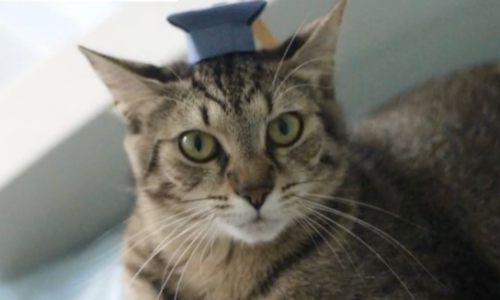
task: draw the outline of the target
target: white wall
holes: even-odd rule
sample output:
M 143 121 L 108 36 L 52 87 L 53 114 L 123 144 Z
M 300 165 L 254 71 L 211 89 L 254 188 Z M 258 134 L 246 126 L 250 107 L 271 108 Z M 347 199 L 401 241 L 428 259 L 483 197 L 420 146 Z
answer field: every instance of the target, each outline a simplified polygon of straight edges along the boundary
M 102 1 L 98 2 L 38 2 L 34 3 L 16 2 L 0 2 L 0 59 L 2 67 L 0 71 L 0 90 L 6 84 L 14 79 L 23 72 L 45 59 L 51 54 L 59 52 L 61 46 L 72 40 L 79 38 L 112 14 L 121 6 L 121 2 L 111 2 Z

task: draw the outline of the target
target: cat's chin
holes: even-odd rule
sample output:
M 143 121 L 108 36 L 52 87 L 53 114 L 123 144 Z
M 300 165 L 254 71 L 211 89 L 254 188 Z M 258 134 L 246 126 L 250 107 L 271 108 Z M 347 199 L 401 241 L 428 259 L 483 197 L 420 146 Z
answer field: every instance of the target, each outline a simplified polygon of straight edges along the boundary
M 267 220 L 263 219 L 265 220 L 254 221 L 243 224 L 237 226 L 223 222 L 218 223 L 222 229 L 233 238 L 252 245 L 256 244 L 269 242 L 274 240 L 282 233 L 286 226 L 286 222 L 283 220 Z

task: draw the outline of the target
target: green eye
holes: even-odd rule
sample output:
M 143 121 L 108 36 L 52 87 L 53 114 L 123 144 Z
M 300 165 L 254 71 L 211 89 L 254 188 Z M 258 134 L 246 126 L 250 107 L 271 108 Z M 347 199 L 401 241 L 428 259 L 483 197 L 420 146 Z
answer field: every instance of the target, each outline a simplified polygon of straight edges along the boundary
M 289 146 L 296 142 L 299 138 L 302 130 L 302 122 L 298 115 L 293 113 L 287 113 L 278 117 L 271 122 L 268 127 L 268 137 L 271 142 L 278 146 L 284 147 Z
M 214 158 L 217 153 L 218 145 L 214 137 L 201 131 L 189 131 L 180 136 L 179 141 L 179 146 L 182 153 L 189 159 L 196 162 L 206 162 Z

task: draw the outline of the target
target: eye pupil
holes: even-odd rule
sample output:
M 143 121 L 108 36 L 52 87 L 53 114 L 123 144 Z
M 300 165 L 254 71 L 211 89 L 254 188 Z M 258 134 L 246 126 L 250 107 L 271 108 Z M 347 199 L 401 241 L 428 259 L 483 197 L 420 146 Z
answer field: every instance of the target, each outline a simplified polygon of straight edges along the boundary
M 283 135 L 287 135 L 289 131 L 288 125 L 286 121 L 283 119 L 279 119 L 278 123 L 278 127 L 281 134 Z
M 202 138 L 199 136 L 201 135 L 196 135 L 196 137 L 194 139 L 194 146 L 196 150 L 196 151 L 200 152 L 202 149 L 202 143 L 203 145 Z

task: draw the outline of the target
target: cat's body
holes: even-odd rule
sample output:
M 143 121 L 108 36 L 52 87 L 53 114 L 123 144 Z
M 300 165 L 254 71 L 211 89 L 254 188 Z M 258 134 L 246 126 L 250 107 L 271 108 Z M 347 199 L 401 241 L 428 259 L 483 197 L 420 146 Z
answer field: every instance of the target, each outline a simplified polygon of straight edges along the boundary
M 450 294 L 441 297 L 427 292 L 433 290 L 432 280 L 414 290 L 425 295 L 416 299 L 499 299 L 500 293 L 500 186 L 497 182 L 500 175 L 500 63 L 471 68 L 445 76 L 400 97 L 356 125 L 351 132 L 351 151 L 357 164 L 368 177 L 363 184 L 364 196 L 359 197 L 362 202 L 382 207 L 429 230 L 421 230 L 369 209 L 358 217 L 382 229 L 404 245 L 426 266 L 430 273 L 448 285 Z M 381 241 L 372 244 L 385 249 L 391 246 Z M 397 270 L 405 262 L 391 264 Z M 405 277 L 416 279 L 409 270 Z M 423 273 L 422 278 L 430 279 Z
M 344 128 L 340 111 L 334 100 L 331 52 L 335 51 L 336 39 L 345 1 L 341 1 L 328 17 L 315 23 L 275 52 L 224 56 L 191 66 L 181 65 L 162 69 L 123 62 L 83 49 L 115 97 L 117 106 L 129 127 L 126 146 L 137 183 L 137 204 L 129 222 L 124 244 L 125 286 L 130 300 L 304 300 L 308 299 L 377 300 L 419 299 L 423 300 L 482 299 L 500 299 L 500 185 L 495 184 L 500 175 L 500 64 L 474 68 L 431 82 L 387 105 L 348 130 Z
M 342 226 L 357 236 L 344 233 L 342 228 L 333 226 L 329 233 L 321 232 L 323 237 L 297 234 L 297 229 L 266 247 L 254 247 L 230 243 L 200 244 L 200 248 L 191 259 L 182 280 L 185 291 L 181 288 L 177 299 L 411 299 L 410 293 L 417 299 L 498 299 L 500 295 L 500 200 L 500 185 L 496 183 L 500 175 L 500 67 L 489 66 L 479 67 L 431 82 L 391 103 L 355 125 L 349 135 L 351 175 L 334 196 L 359 202 L 357 214 L 352 215 L 365 223 Z M 161 253 L 143 270 L 163 275 L 165 262 L 169 260 L 168 253 L 181 254 L 189 244 L 179 248 L 184 240 L 180 238 L 169 250 Z M 137 271 L 149 256 L 152 247 L 161 243 L 165 235 L 160 235 L 145 246 L 143 254 L 128 261 L 129 270 Z M 138 213 L 130 227 L 131 235 L 144 229 L 144 222 L 152 216 Z M 330 233 L 345 241 L 342 250 Z M 179 277 L 177 273 L 170 289 L 176 290 Z M 188 255 L 177 266 L 183 271 Z M 161 281 L 158 277 L 157 288 L 151 292 L 157 296 Z M 304 249 L 294 246 L 294 242 L 304 242 Z M 336 255 L 332 255 L 332 248 L 340 250 Z M 288 255 L 283 253 L 288 250 L 298 250 Z M 205 293 L 205 284 L 213 290 Z M 369 229 L 370 225 L 378 229 Z

